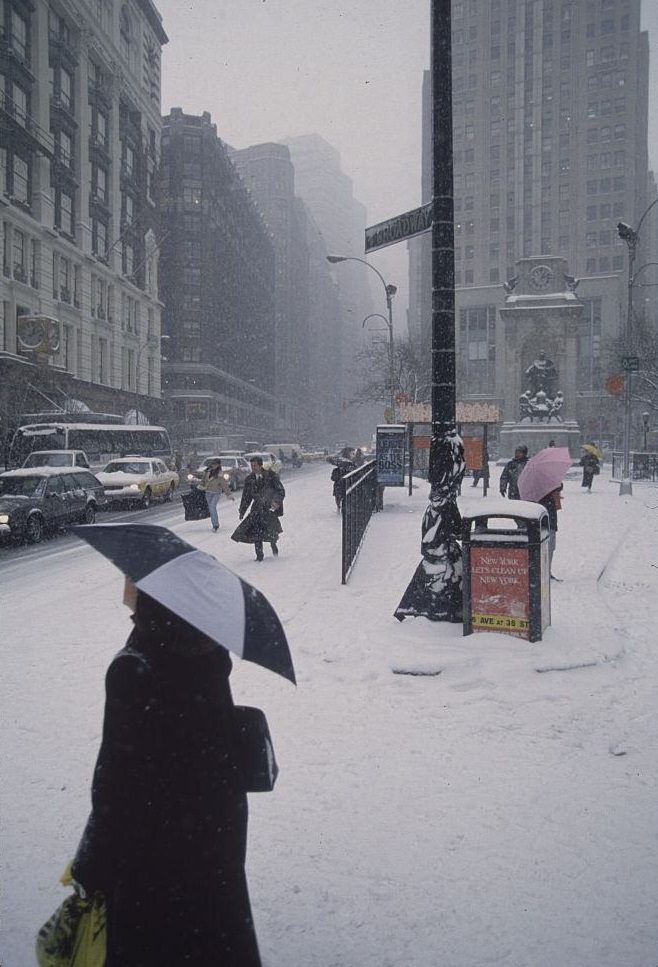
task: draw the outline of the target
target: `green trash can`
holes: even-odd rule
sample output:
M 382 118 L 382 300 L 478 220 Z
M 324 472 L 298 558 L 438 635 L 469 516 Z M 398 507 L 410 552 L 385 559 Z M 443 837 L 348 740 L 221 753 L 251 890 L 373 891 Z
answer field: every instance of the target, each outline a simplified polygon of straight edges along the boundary
M 547 511 L 542 505 L 525 501 L 500 500 L 488 505 L 486 509 L 475 514 L 463 516 L 462 535 L 463 577 L 463 619 L 464 635 L 486 631 L 504 632 L 534 642 L 542 639 L 543 633 L 550 624 L 550 599 L 549 520 Z

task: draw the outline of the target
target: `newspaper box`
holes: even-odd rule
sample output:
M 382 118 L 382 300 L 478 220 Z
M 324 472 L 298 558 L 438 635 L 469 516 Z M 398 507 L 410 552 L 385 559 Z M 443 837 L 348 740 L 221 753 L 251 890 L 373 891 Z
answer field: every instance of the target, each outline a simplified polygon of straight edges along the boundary
M 465 636 L 474 632 L 493 631 L 515 635 L 533 642 L 541 639 L 544 631 L 550 624 L 549 520 L 547 511 L 542 505 L 525 501 L 497 500 L 481 512 L 463 517 L 462 538 L 463 570 L 463 619 Z

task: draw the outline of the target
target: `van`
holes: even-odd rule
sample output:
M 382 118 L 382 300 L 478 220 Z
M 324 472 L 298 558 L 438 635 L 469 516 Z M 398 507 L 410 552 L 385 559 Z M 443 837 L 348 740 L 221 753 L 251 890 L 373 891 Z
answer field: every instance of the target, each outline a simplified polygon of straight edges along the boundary
M 301 458 L 302 446 L 298 443 L 268 443 L 261 449 L 271 452 L 282 462 L 289 463 L 293 463 L 293 453 L 296 453 L 297 458 Z

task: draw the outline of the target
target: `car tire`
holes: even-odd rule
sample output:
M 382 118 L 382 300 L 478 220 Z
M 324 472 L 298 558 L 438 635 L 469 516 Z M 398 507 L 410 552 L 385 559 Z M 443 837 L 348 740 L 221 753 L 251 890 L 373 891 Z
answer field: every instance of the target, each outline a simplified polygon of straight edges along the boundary
M 165 501 L 170 502 L 173 500 L 174 493 L 175 489 L 175 484 L 172 482 L 169 488 L 165 497 Z
M 28 519 L 26 523 L 25 534 L 25 538 L 28 543 L 38 543 L 42 540 L 43 534 L 43 521 L 39 514 L 33 514 Z
M 84 513 L 83 520 L 84 524 L 90 525 L 95 523 L 96 516 L 96 512 L 95 508 L 93 504 L 88 504 L 86 508 Z
M 142 507 L 146 509 L 146 508 L 150 507 L 152 499 L 152 492 L 150 487 L 147 487 L 144 492 L 143 497 L 141 503 Z

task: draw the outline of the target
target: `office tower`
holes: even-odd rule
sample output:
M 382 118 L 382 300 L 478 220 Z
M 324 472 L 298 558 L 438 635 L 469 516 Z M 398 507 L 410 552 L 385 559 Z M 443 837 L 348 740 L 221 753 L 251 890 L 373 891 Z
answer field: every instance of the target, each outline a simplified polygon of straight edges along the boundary
M 588 302 L 589 328 L 579 336 L 580 392 L 600 395 L 605 374 L 604 343 L 620 331 L 620 285 L 627 273 L 627 250 L 615 231 L 619 220 L 635 226 L 651 199 L 647 147 L 649 37 L 640 28 L 640 0 L 532 0 L 491 0 L 487 4 L 465 0 L 452 5 L 454 178 L 458 351 L 463 369 L 459 395 L 495 399 L 495 317 L 505 295 L 501 284 L 515 276 L 515 262 L 522 257 L 556 255 L 566 257 L 570 276 L 583 280 L 577 294 Z M 410 240 L 410 333 L 419 346 L 429 351 L 431 324 L 430 236 Z M 422 201 L 431 200 L 431 122 L 430 79 L 427 71 L 423 81 L 423 144 Z M 648 225 L 642 251 L 643 261 L 655 258 L 655 236 Z
M 253 438 L 254 432 L 270 434 L 280 425 L 286 425 L 285 404 L 275 396 L 275 323 L 274 312 L 275 270 L 274 251 L 269 232 L 239 176 L 209 114 L 188 115 L 176 107 L 163 120 L 161 182 L 162 256 L 160 295 L 164 304 L 163 329 L 169 338 L 167 346 L 166 380 L 167 397 L 177 436 L 188 438 L 213 432 Z

